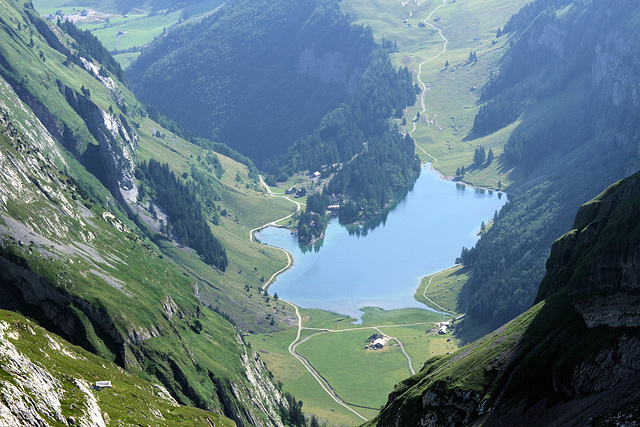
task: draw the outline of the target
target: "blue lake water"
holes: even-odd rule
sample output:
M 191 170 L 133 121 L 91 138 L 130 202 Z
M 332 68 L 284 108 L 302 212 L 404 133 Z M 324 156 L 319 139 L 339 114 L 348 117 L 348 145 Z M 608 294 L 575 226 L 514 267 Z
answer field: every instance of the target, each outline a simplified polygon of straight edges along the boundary
M 362 315 L 361 307 L 373 306 L 388 309 L 424 306 L 413 298 L 421 277 L 440 271 L 453 265 L 463 246 L 470 247 L 474 245 L 482 221 L 488 222 L 507 200 L 506 195 L 462 186 L 443 180 L 426 165 L 413 188 L 376 228 L 357 234 L 340 225 L 336 218 L 330 222 L 321 247 L 317 250 L 302 250 L 298 244 L 296 235 L 285 229 L 270 227 L 258 233 L 257 237 L 264 243 L 282 248 L 293 254 L 294 264 L 292 268 L 278 277 L 269 292 L 303 307 L 324 309 L 358 318 Z

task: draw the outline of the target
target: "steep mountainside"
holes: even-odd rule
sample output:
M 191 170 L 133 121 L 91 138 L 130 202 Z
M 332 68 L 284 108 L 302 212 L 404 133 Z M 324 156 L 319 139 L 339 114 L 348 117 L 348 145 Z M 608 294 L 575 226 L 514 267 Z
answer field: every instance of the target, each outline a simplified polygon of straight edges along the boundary
M 0 407 L 0 424 L 13 426 L 30 425 L 71 425 L 102 426 L 117 424 L 135 425 L 150 422 L 158 426 L 185 425 L 212 425 L 233 426 L 232 421 L 212 412 L 179 405 L 163 386 L 147 382 L 109 362 L 63 340 L 16 313 L 0 310 L 0 353 L 4 356 L 0 362 L 0 393 L 3 397 Z M 110 381 L 110 386 L 101 389 L 95 386 L 97 381 Z
M 374 45 L 371 35 L 361 28 L 351 27 L 349 20 L 341 14 L 335 1 L 264 0 L 248 1 L 232 2 L 212 16 L 195 25 L 183 25 L 152 43 L 129 69 L 128 74 L 140 99 L 150 103 L 173 119 L 207 137 L 220 140 L 256 160 L 265 160 L 276 154 L 283 155 L 291 144 L 305 133 L 318 126 L 323 116 L 341 102 L 356 88 Z
M 514 121 L 517 125 L 505 147 L 505 154 L 499 159 L 505 170 L 514 168 L 512 176 L 517 183 L 514 196 L 497 217 L 488 233 L 471 250 L 463 249 L 460 260 L 474 272 L 464 290 L 466 306 L 461 307 L 473 321 L 486 323 L 494 329 L 531 306 L 544 271 L 544 263 L 551 243 L 569 229 L 571 216 L 578 206 L 593 197 L 613 182 L 639 170 L 637 119 L 640 103 L 636 93 L 640 74 L 638 26 L 639 5 L 632 1 L 611 2 L 601 1 L 538 0 L 525 8 L 505 25 L 504 32 L 511 40 L 512 46 L 500 69 L 483 90 L 483 104 L 475 120 L 474 134 L 491 133 Z
M 259 276 L 279 268 L 265 250 L 248 243 L 248 230 L 285 208 L 269 203 L 257 188 L 255 168 L 180 139 L 149 119 L 143 108 L 112 69 L 97 60 L 103 54 L 96 40 L 84 34 L 76 39 L 56 25 L 40 19 L 30 5 L 0 0 L 0 173 L 0 308 L 21 312 L 63 338 L 137 375 L 162 384 L 177 402 L 219 413 L 242 425 L 283 425 L 282 415 L 293 409 L 273 381 L 257 354 L 246 345 L 227 312 L 241 304 L 243 308 L 233 313 L 240 324 L 249 320 L 255 329 L 275 318 L 274 307 L 259 298 L 252 299 L 248 291 L 259 283 Z M 170 164 L 173 188 L 184 196 L 184 211 L 194 212 L 194 218 L 172 214 L 160 201 L 159 182 L 140 176 L 139 158 Z M 207 259 L 206 252 L 183 247 L 185 240 L 174 228 L 209 230 L 205 238 L 229 249 L 228 263 L 235 269 L 234 276 L 225 275 L 225 265 Z M 3 353 L 1 377 L 3 401 L 19 401 L 14 393 L 24 372 L 5 369 L 5 363 L 19 363 L 17 352 Z M 66 405 L 86 405 L 85 377 L 69 390 L 69 372 L 60 371 L 64 376 L 49 372 L 66 383 L 58 393 Z M 64 407 L 62 414 L 34 400 L 38 414 L 63 425 L 69 414 Z M 16 403 L 5 415 L 30 425 L 29 412 Z M 239 219 L 243 208 L 258 200 L 265 201 L 264 212 Z M 91 424 L 106 423 L 106 417 L 97 412 Z M 281 319 L 287 320 L 286 311 L 275 308 Z M 241 275 L 239 269 L 253 270 L 251 275 Z M 203 411 L 193 411 L 193 417 L 203 417 Z M 235 153 L 227 151 L 230 156 L 246 161 Z
M 408 68 L 395 69 L 388 56 L 395 44 L 383 40 L 383 46 L 375 44 L 370 29 L 352 23 L 350 18 L 342 13 L 337 0 L 271 0 L 247 1 L 243 0 L 228 4 L 211 16 L 194 25 L 184 25 L 153 42 L 127 71 L 137 95 L 183 125 L 205 136 L 217 138 L 253 159 L 267 173 L 267 183 L 283 181 L 297 171 L 322 172 L 322 178 L 329 182 L 328 192 L 341 198 L 340 219 L 349 222 L 368 219 L 386 207 L 397 192 L 408 187 L 419 171 L 412 138 L 402 135 L 389 119 L 401 117 L 404 108 L 415 103 L 415 91 Z M 310 233 L 314 236 L 324 232 L 321 228 Z
M 548 271 L 540 287 L 536 305 L 513 321 L 452 355 L 427 361 L 420 373 L 398 385 L 380 414 L 371 425 L 397 426 L 408 425 L 620 425 L 640 417 L 640 312 L 639 308 L 640 238 L 640 173 L 612 186 L 595 199 L 581 207 L 576 217 L 573 229 L 554 244 L 547 265 Z

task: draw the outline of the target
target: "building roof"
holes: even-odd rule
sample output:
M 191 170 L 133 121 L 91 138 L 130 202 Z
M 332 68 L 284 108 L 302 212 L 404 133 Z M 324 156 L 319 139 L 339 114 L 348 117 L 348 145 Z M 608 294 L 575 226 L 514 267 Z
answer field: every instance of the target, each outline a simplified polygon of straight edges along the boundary
M 384 338 L 378 338 L 374 340 L 372 344 L 375 345 L 379 345 L 383 346 L 385 345 L 385 341 Z

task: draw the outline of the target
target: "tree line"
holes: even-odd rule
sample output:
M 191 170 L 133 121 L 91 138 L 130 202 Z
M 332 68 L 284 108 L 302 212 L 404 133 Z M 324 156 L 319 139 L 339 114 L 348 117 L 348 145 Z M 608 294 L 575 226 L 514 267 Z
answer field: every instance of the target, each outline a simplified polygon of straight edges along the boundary
M 196 250 L 204 262 L 224 272 L 228 265 L 228 261 L 226 251 L 218 239 L 213 236 L 211 229 L 202 212 L 202 207 L 197 197 L 197 190 L 194 183 L 183 183 L 170 169 L 167 163 L 163 164 L 154 159 L 150 159 L 148 163 L 143 161 L 137 166 L 136 177 L 144 182 L 148 190 L 156 201 L 166 209 L 171 230 L 180 240 L 183 244 Z

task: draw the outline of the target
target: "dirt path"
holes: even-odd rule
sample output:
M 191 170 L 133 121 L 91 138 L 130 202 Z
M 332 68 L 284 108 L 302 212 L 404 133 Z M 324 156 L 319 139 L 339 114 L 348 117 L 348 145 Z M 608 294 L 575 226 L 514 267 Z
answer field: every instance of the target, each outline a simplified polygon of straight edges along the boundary
M 302 329 L 302 318 L 296 305 L 283 299 L 279 300 L 293 307 L 298 321 L 298 328 L 295 340 L 289 345 L 288 350 L 291 355 L 298 360 L 313 377 L 327 394 L 337 403 L 353 413 L 366 422 L 368 419 L 363 416 L 349 406 L 338 396 L 330 385 L 313 367 L 303 356 L 299 355 L 296 351 L 297 346 L 311 337 L 299 342 Z M 273 193 L 261 175 L 259 180 L 267 190 L 269 196 L 274 197 L 283 198 L 295 204 L 297 208 L 295 212 L 282 218 L 273 221 L 251 230 L 249 238 L 251 242 L 255 242 L 254 233 L 269 226 L 276 226 L 278 222 L 285 220 L 293 216 L 302 209 L 302 204 L 284 195 Z M 287 265 L 273 274 L 270 278 L 261 288 L 266 290 L 279 274 L 287 270 L 293 264 L 292 256 L 285 250 L 281 248 L 269 246 L 284 252 L 287 257 Z
M 269 186 L 265 182 L 262 176 L 260 176 L 260 182 L 267 190 L 269 196 L 276 198 L 283 198 L 295 204 L 297 208 L 296 211 L 286 216 L 250 230 L 249 240 L 254 243 L 255 241 L 254 233 L 269 226 L 277 226 L 277 223 L 290 218 L 299 212 L 302 208 L 302 204 L 285 195 L 273 193 Z M 269 246 L 275 249 L 282 251 L 287 257 L 287 263 L 285 267 L 277 271 L 263 284 L 262 289 L 267 289 L 277 276 L 291 267 L 293 259 L 289 252 L 281 248 L 273 246 Z
M 422 117 L 426 112 L 426 108 L 424 103 L 424 99 L 426 91 L 426 84 L 421 79 L 421 72 L 423 65 L 424 65 L 434 60 L 442 55 L 446 52 L 448 41 L 442 34 L 442 29 L 436 27 L 432 24 L 429 21 L 433 15 L 438 9 L 446 4 L 446 0 L 442 0 L 442 4 L 437 7 L 428 15 L 426 19 L 422 20 L 425 24 L 437 31 L 439 36 L 444 42 L 442 51 L 436 55 L 420 63 L 418 68 L 417 77 L 419 84 L 422 88 L 421 97 L 420 96 L 422 110 L 420 112 Z M 432 163 L 436 166 L 439 166 L 437 158 L 426 151 L 416 143 L 416 147 L 426 155 L 433 159 Z M 416 129 L 417 122 L 413 121 L 413 128 L 408 134 L 412 136 Z
M 423 292 L 423 297 L 432 304 L 439 308 L 441 310 L 446 313 L 450 313 L 450 310 L 444 308 L 438 304 L 428 297 L 427 297 L 426 293 L 435 275 L 432 275 L 429 280 Z
M 349 406 L 338 396 L 330 385 L 313 367 L 303 356 L 299 355 L 296 351 L 297 346 L 311 337 L 312 335 L 299 342 L 302 329 L 302 319 L 299 313 L 299 310 L 297 306 L 287 301 L 285 301 L 293 307 L 298 318 L 298 329 L 296 339 L 289 345 L 288 350 L 291 355 L 299 361 L 314 378 L 328 395 L 337 403 L 353 413 L 366 422 L 369 420 Z
M 423 322 L 401 325 L 389 325 L 358 327 L 336 330 L 304 327 L 302 323 L 302 318 L 298 307 L 294 304 L 281 298 L 280 301 L 288 304 L 294 309 L 297 319 L 297 333 L 295 338 L 288 348 L 289 353 L 300 362 L 318 383 L 321 387 L 334 401 L 348 410 L 366 422 L 369 420 L 350 406 L 358 406 L 360 405 L 350 404 L 339 397 L 328 381 L 320 375 L 306 358 L 297 353 L 297 347 L 315 335 L 323 333 L 337 333 L 349 331 L 371 329 L 375 330 L 381 334 L 385 335 L 380 328 L 399 327 L 405 327 L 429 324 L 430 322 Z M 251 229 L 249 238 L 251 242 L 255 242 L 254 233 L 268 226 L 274 226 L 281 221 L 290 218 L 301 210 L 302 204 L 284 195 L 273 193 L 260 175 L 260 180 L 262 184 L 267 190 L 269 196 L 284 198 L 295 204 L 297 208 L 295 212 L 282 218 L 270 222 L 262 226 Z M 273 274 L 267 282 L 261 287 L 266 290 L 279 274 L 287 270 L 291 266 L 293 261 L 291 256 L 285 249 L 269 246 L 284 252 L 287 257 L 287 265 Z M 400 339 L 387 334 L 386 336 L 391 340 L 396 341 L 407 360 L 409 370 L 411 375 L 415 375 L 416 371 L 413 367 L 412 359 L 406 351 L 403 344 Z M 301 333 L 303 329 L 318 331 L 300 341 Z
M 393 337 L 389 335 L 386 335 L 389 338 L 389 340 L 393 340 L 397 342 L 401 349 L 401 350 L 407 359 L 408 363 L 408 366 L 411 373 L 411 375 L 415 375 L 416 373 L 413 367 L 411 358 L 405 350 L 403 343 L 397 338 Z M 375 328 L 381 335 L 385 335 L 379 328 Z
M 384 333 L 380 328 L 405 327 L 416 326 L 430 324 L 434 322 L 418 322 L 418 323 L 395 325 L 390 325 L 368 326 L 350 328 L 335 330 L 323 328 L 300 327 L 300 332 L 302 329 L 318 331 L 314 334 L 313 334 L 296 344 L 300 344 L 315 335 L 322 333 L 338 333 L 342 332 L 363 330 L 370 329 L 374 330 L 383 335 L 387 336 L 389 339 L 397 342 L 408 362 L 408 367 L 412 376 L 416 373 L 413 367 L 412 360 L 406 351 L 403 344 L 400 339 Z

